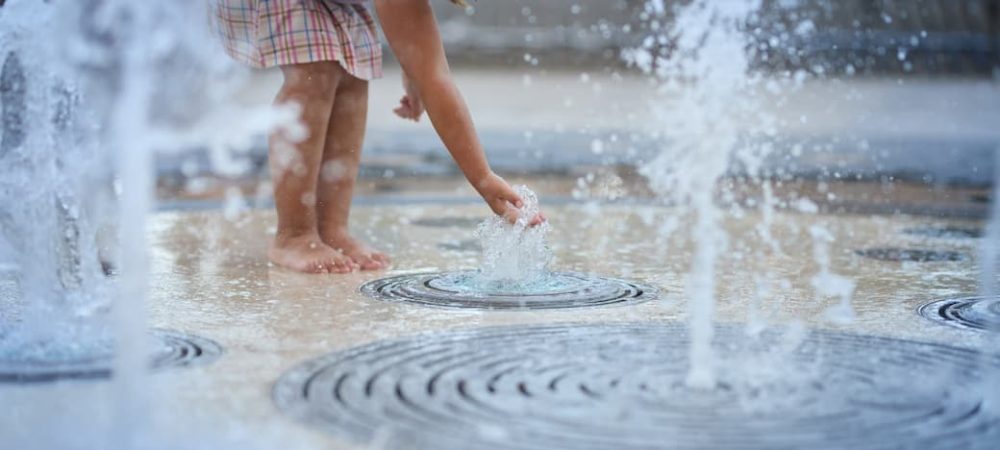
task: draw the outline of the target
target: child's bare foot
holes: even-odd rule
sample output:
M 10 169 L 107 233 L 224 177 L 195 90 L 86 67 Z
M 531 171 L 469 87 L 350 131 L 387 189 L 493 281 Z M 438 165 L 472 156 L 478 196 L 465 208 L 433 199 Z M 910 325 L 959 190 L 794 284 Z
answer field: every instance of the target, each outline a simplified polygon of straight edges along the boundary
M 349 257 L 325 244 L 317 237 L 308 235 L 299 237 L 286 237 L 280 238 L 276 237 L 269 251 L 269 259 L 276 265 L 300 272 L 321 274 L 330 273 L 349 273 L 357 268 L 357 264 Z
M 323 241 L 332 248 L 339 250 L 346 255 L 363 270 L 381 270 L 389 267 L 391 261 L 387 255 L 371 248 L 362 242 L 352 237 L 346 231 L 328 232 L 323 237 Z

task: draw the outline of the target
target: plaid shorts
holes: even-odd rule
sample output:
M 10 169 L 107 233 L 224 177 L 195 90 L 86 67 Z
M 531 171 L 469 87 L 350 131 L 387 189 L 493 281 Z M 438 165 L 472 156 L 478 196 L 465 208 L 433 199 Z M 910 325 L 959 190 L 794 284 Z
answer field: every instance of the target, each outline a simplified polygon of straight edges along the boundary
M 259 68 L 323 61 L 337 61 L 349 74 L 368 81 L 382 76 L 382 50 L 374 22 L 365 5 L 337 3 L 331 0 L 216 0 L 215 14 L 226 51 L 235 59 L 252 67 Z

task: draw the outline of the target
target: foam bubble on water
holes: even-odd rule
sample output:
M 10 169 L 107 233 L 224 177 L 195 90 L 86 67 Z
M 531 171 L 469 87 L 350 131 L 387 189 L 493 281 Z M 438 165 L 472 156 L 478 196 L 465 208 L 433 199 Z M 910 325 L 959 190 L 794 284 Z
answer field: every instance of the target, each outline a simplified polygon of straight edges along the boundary
M 530 226 L 530 221 L 539 214 L 540 208 L 537 195 L 526 186 L 521 185 L 514 188 L 515 192 L 523 199 L 523 205 L 518 210 L 518 220 L 512 224 L 499 215 L 490 217 L 480 224 L 476 232 L 483 251 L 481 263 L 476 282 L 485 286 L 516 288 L 520 286 L 536 284 L 549 276 L 548 266 L 552 259 L 552 254 L 547 243 L 546 236 L 550 229 L 548 222 L 535 226 Z

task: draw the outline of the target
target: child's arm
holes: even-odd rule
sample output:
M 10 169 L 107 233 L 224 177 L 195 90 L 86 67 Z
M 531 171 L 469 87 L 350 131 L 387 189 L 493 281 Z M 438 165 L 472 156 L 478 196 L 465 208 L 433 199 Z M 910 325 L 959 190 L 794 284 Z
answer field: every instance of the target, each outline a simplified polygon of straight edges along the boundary
M 518 207 L 522 207 L 522 201 L 508 184 L 491 170 L 475 130 L 469 110 L 452 78 L 438 29 L 429 0 L 375 0 L 375 7 L 385 35 L 405 73 L 408 94 L 397 114 L 416 120 L 425 107 L 437 133 L 467 179 L 497 215 L 511 215 L 508 203 Z M 541 222 L 542 216 L 532 219 L 532 224 Z

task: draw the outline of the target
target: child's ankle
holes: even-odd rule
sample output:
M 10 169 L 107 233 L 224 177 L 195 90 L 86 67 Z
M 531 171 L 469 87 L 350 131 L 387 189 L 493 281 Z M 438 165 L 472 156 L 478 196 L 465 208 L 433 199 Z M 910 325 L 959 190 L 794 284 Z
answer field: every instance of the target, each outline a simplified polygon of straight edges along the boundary
M 278 230 L 275 235 L 275 242 L 279 243 L 284 242 L 296 241 L 312 239 L 318 240 L 320 237 L 318 231 L 314 228 L 299 229 L 297 228 L 284 228 Z
M 350 236 L 349 229 L 343 226 L 332 226 L 328 227 L 320 227 L 319 233 L 322 237 L 327 239 L 334 238 L 344 238 Z

